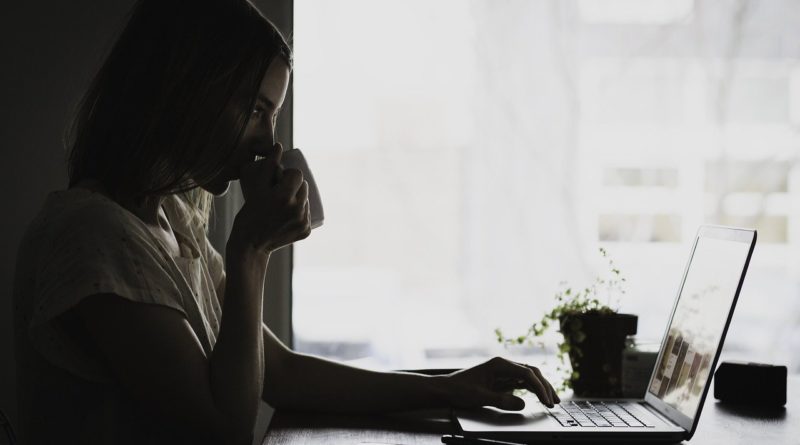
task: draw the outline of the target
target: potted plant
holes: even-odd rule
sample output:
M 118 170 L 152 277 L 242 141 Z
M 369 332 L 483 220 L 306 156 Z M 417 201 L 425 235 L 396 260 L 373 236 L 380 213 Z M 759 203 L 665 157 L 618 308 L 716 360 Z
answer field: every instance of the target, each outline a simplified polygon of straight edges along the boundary
M 563 282 L 555 295 L 556 305 L 529 328 L 525 334 L 515 337 L 506 337 L 499 328 L 495 330 L 497 341 L 506 346 L 541 343 L 535 341 L 553 326 L 558 326 L 563 340 L 557 344 L 557 355 L 560 363 L 558 370 L 564 374 L 560 390 L 572 388 L 574 395 L 581 397 L 621 397 L 621 357 L 628 336 L 637 333 L 637 315 L 620 313 L 610 306 L 612 297 L 618 297 L 625 293 L 624 285 L 626 280 L 604 249 L 600 247 L 599 252 L 608 263 L 608 276 L 598 276 L 590 286 L 576 289 Z M 566 357 L 569 357 L 571 369 L 566 368 Z M 599 301 L 603 294 L 607 297 L 605 303 Z

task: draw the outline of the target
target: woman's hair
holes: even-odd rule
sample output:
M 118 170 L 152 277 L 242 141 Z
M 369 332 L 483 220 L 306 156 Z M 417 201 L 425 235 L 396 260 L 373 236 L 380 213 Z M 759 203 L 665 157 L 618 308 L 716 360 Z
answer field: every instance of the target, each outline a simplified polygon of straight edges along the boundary
M 291 68 L 293 55 L 281 33 L 246 0 L 139 0 L 133 8 L 129 20 L 88 89 L 64 138 L 65 147 L 69 150 L 68 169 L 70 188 L 83 179 L 98 180 L 117 201 L 128 200 L 140 201 L 148 197 L 182 193 L 194 210 L 202 225 L 207 227 L 212 196 L 198 187 L 216 177 L 234 151 L 246 125 L 263 77 L 270 62 L 280 56 Z

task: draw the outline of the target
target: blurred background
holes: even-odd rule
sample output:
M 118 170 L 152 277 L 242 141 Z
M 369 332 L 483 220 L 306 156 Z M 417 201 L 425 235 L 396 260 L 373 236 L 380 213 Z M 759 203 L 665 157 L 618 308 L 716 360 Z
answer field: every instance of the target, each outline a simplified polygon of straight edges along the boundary
M 504 349 L 495 341 L 494 328 L 518 336 L 555 304 L 553 296 L 562 280 L 581 288 L 608 269 L 597 248 L 604 247 L 627 279 L 628 293 L 608 302 L 622 311 L 639 315 L 639 342 L 660 342 L 698 225 L 710 223 L 757 228 L 759 239 L 722 356 L 789 365 L 791 373 L 800 370 L 800 134 L 800 4 L 792 1 L 592 0 L 549 1 L 431 0 L 295 0 L 294 143 L 304 150 L 321 189 L 326 215 L 325 225 L 295 247 L 292 310 L 295 348 L 378 369 L 459 366 L 493 355 L 528 354 L 534 362 L 552 357 L 557 334 L 545 336 L 545 348 Z

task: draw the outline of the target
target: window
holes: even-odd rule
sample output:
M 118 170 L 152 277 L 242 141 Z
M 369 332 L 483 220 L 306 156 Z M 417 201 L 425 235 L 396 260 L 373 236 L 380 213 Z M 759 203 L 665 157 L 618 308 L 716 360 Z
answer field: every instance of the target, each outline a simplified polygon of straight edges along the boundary
M 553 304 L 553 292 L 562 280 L 587 283 L 604 267 L 596 248 L 605 247 L 629 279 L 628 294 L 619 302 L 620 310 L 640 315 L 639 338 L 660 342 L 696 228 L 705 222 L 758 228 L 758 245 L 725 347 L 728 354 L 800 366 L 797 313 L 800 252 L 800 170 L 797 127 L 800 105 L 800 57 L 781 42 L 800 41 L 800 27 L 791 2 L 752 2 L 746 10 L 707 1 L 646 2 L 658 8 L 623 8 L 620 1 L 585 2 L 420 0 L 295 0 L 295 143 L 305 151 L 321 188 L 326 212 L 325 225 L 295 247 L 294 322 L 296 348 L 379 368 L 459 365 L 504 351 L 495 343 L 493 329 L 520 333 Z M 603 10 L 594 4 L 619 5 Z

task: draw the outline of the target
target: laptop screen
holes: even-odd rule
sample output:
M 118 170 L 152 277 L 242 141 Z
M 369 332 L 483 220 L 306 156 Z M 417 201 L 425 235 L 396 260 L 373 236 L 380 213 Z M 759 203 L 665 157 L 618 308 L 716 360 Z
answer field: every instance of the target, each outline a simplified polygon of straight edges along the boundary
M 749 243 L 723 239 L 700 237 L 697 241 L 668 331 L 664 349 L 649 388 L 649 392 L 692 419 L 696 412 L 714 360 L 750 249 Z

